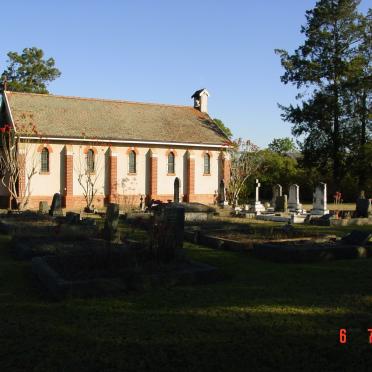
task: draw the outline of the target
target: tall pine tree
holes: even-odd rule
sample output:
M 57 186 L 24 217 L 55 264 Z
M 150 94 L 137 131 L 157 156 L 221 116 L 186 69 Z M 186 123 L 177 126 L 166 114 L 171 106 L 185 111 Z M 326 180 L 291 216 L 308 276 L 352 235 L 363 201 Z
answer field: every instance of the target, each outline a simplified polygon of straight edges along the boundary
M 337 190 L 343 177 L 346 157 L 350 143 L 350 114 L 349 107 L 346 102 L 350 102 L 350 90 L 348 86 L 354 65 L 353 61 L 360 52 L 360 46 L 363 40 L 363 30 L 365 26 L 362 15 L 356 10 L 361 0 L 319 0 L 313 9 L 306 12 L 306 25 L 302 27 L 301 31 L 305 36 L 305 42 L 291 55 L 286 51 L 277 49 L 276 53 L 280 55 L 285 72 L 281 77 L 282 82 L 286 84 L 290 83 L 296 85 L 298 89 L 302 89 L 300 93 L 296 98 L 301 101 L 297 106 L 281 107 L 283 111 L 282 115 L 283 119 L 293 124 L 292 131 L 295 136 L 303 136 L 302 148 L 304 155 L 305 164 L 324 168 L 330 166 L 333 177 L 333 187 Z
M 7 89 L 11 91 L 27 92 L 47 94 L 48 93 L 47 84 L 61 75 L 61 73 L 55 66 L 55 62 L 53 58 L 44 59 L 44 54 L 43 50 L 35 47 L 30 48 L 25 48 L 21 54 L 14 52 L 9 52 L 7 55 L 9 64 L 6 70 L 2 73 L 2 79 L 7 81 Z

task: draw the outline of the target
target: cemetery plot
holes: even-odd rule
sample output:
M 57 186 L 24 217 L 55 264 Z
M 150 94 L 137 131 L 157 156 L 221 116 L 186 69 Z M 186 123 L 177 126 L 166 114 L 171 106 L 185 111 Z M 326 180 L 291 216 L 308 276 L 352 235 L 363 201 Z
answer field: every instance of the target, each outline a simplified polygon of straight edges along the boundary
M 296 241 L 307 241 L 315 239 L 315 238 L 324 240 L 335 239 L 335 237 L 317 233 L 306 232 L 297 230 L 288 225 L 285 225 L 280 228 L 266 227 L 252 227 L 248 226 L 244 228 L 233 227 L 229 229 L 219 229 L 203 227 L 199 228 L 190 228 L 185 231 L 185 237 L 188 241 L 217 249 L 222 249 L 236 251 L 248 251 L 267 242 Z
M 191 228 L 185 232 L 186 239 L 192 242 L 201 244 L 216 249 L 236 251 L 246 251 L 256 257 L 277 262 L 282 262 L 305 263 L 336 259 L 366 258 L 372 255 L 372 232 L 354 231 L 343 238 L 338 238 L 334 235 L 330 235 L 308 231 L 298 230 L 289 225 L 285 225 L 281 228 L 253 228 L 249 226 L 245 229 L 209 229 Z
M 13 255 L 20 259 L 32 259 L 32 269 L 34 273 L 54 298 L 61 298 L 66 295 L 91 296 L 104 296 L 156 286 L 169 286 L 183 284 L 209 283 L 221 279 L 221 272 L 209 265 L 188 260 L 183 251 L 183 235 L 185 215 L 184 208 L 178 205 L 164 205 L 155 210 L 150 222 L 149 232 L 150 238 L 134 241 L 121 236 L 119 226 L 119 210 L 117 204 L 108 204 L 103 230 L 101 232 L 94 219 L 82 219 L 79 214 L 70 212 L 63 216 L 46 216 L 43 220 L 28 219 L 22 214 L 7 219 L 2 225 L 4 232 L 12 236 L 11 247 Z
M 269 244 L 267 243 L 254 248 L 252 252 L 255 257 L 276 262 L 291 263 L 307 263 L 340 259 L 368 258 L 372 256 L 372 243 L 365 244 L 364 246 L 355 245 L 344 242 L 337 242 L 331 241 L 327 242 L 307 241 L 300 241 L 296 242 L 292 241 L 286 241 L 284 242 L 273 242 Z

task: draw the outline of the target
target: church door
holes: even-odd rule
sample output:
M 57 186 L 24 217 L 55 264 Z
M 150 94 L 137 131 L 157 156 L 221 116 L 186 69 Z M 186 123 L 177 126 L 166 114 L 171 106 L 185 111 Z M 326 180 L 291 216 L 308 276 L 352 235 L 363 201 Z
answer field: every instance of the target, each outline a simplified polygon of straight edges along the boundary
M 225 185 L 224 180 L 222 180 L 220 181 L 219 190 L 219 195 L 220 201 L 221 203 L 225 202 Z

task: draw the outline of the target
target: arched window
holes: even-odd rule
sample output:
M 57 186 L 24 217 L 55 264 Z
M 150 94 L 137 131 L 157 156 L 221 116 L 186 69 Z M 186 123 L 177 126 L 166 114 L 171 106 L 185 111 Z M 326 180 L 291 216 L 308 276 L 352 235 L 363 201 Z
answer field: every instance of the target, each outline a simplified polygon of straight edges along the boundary
M 44 147 L 41 152 L 41 172 L 49 172 L 49 150 L 45 147 Z
M 93 150 L 91 149 L 89 149 L 87 153 L 86 161 L 87 165 L 87 172 L 94 172 L 95 168 L 95 155 Z
M 168 174 L 174 174 L 175 172 L 175 156 L 173 152 L 170 152 L 168 155 Z
M 129 173 L 136 173 L 136 155 L 135 151 L 132 150 L 129 154 Z
M 204 174 L 210 174 L 210 155 L 207 153 L 205 153 L 204 156 Z

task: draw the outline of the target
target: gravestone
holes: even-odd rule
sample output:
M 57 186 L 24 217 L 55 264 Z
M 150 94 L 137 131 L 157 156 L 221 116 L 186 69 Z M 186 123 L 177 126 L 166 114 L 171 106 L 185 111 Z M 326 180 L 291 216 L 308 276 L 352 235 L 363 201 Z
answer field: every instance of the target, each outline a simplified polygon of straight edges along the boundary
M 225 185 L 223 180 L 221 180 L 219 186 L 219 194 L 220 202 L 222 205 L 225 201 Z
M 264 211 L 265 211 L 265 208 L 261 203 L 259 199 L 259 189 L 261 185 L 258 179 L 256 179 L 255 182 L 255 202 L 253 206 L 253 211 L 259 214 Z
M 277 197 L 282 196 L 282 186 L 279 184 L 277 184 L 273 186 L 272 191 L 273 196 L 272 199 L 272 206 L 274 209 L 275 211 L 276 205 L 276 201 Z
M 288 210 L 288 202 L 287 195 L 281 195 L 283 196 L 278 196 L 276 199 L 275 208 L 275 212 L 287 212 Z
M 180 201 L 180 181 L 178 177 L 176 177 L 174 183 L 174 201 L 175 203 L 179 203 Z
M 140 210 L 143 211 L 145 210 L 145 200 L 143 196 L 144 195 L 141 195 L 140 200 Z
M 39 213 L 46 214 L 49 212 L 49 206 L 47 201 L 40 201 L 39 204 Z
M 302 209 L 302 204 L 300 204 L 299 197 L 299 186 L 296 184 L 292 184 L 289 189 L 288 208 L 291 211 L 297 211 Z
M 53 197 L 52 203 L 51 207 L 49 211 L 49 215 L 54 216 L 63 216 L 62 207 L 61 195 L 59 193 L 55 193 Z
M 173 262 L 176 258 L 176 252 L 183 247 L 184 232 L 185 210 L 183 206 L 178 204 L 171 204 L 169 205 L 162 205 L 156 208 L 154 212 L 153 224 L 151 238 L 151 253 L 153 260 L 160 264 Z
M 356 206 L 355 217 L 366 218 L 368 218 L 371 213 L 371 200 L 366 198 L 365 196 L 365 192 L 361 190 L 360 195 L 356 202 Z
M 66 217 L 65 219 L 66 223 L 71 224 L 79 224 L 80 222 L 80 215 L 79 213 L 71 212 L 66 212 Z
M 322 216 L 326 215 L 330 213 L 328 209 L 327 208 L 327 186 L 326 184 L 321 182 L 316 188 L 316 189 L 313 195 L 313 208 L 311 211 L 311 215 L 317 215 Z
M 366 231 L 354 230 L 353 231 L 342 238 L 342 241 L 348 244 L 357 245 L 363 245 L 371 241 L 372 237 L 372 233 L 370 231 Z
M 103 236 L 105 240 L 115 243 L 119 243 L 121 242 L 120 237 L 120 232 L 118 231 L 119 213 L 119 205 L 114 203 L 110 203 L 107 205 L 105 222 L 103 232 Z

